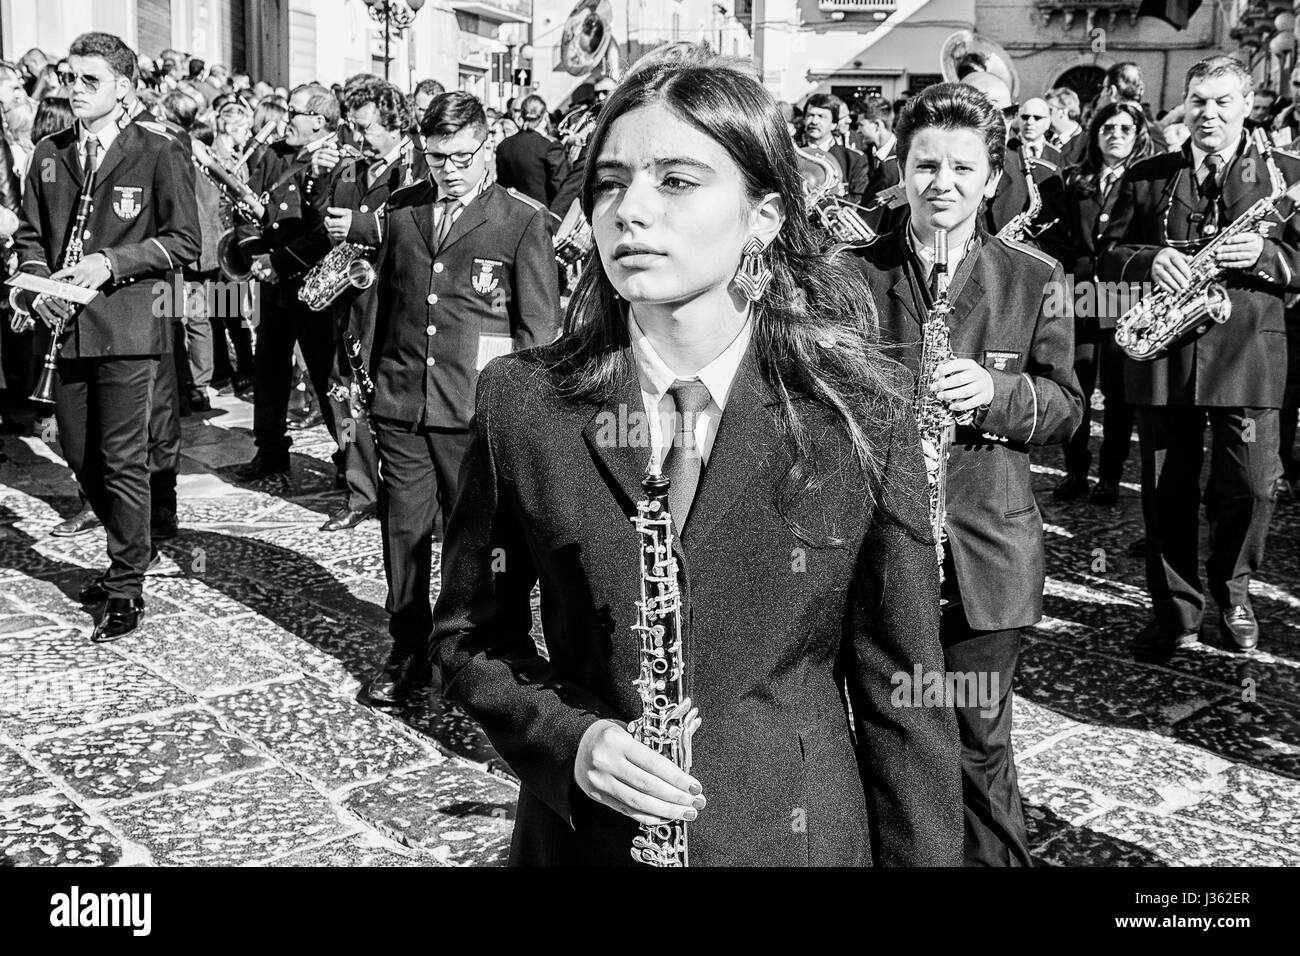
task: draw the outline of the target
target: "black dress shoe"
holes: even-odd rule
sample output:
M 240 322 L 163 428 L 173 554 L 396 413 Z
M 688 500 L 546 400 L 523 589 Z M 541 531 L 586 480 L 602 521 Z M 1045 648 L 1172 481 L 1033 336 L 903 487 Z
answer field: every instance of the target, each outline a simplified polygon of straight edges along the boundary
M 189 404 L 192 411 L 197 412 L 208 412 L 212 410 L 211 401 L 206 392 L 196 392 L 189 397 Z
M 174 512 L 168 509 L 160 509 L 151 515 L 151 540 L 156 541 L 172 539 L 178 534 L 178 526 Z
M 331 532 L 352 529 L 368 518 L 374 517 L 375 513 L 373 508 L 354 510 L 344 507 L 333 513 L 325 523 L 321 526 L 320 531 Z
M 1290 481 L 1284 477 L 1280 477 L 1275 480 L 1273 487 L 1273 497 L 1276 502 L 1294 502 L 1296 499 L 1295 489 Z
M 274 475 L 286 474 L 290 468 L 288 456 L 272 458 L 259 453 L 250 461 L 235 468 L 233 473 L 238 480 L 247 481 L 259 480 Z
M 431 674 L 430 665 L 418 661 L 413 657 L 400 661 L 391 661 L 367 684 L 366 693 L 372 704 L 396 706 L 406 703 L 414 686 L 427 681 Z
M 1117 503 L 1119 495 L 1118 483 L 1100 478 L 1089 495 L 1089 500 L 1091 504 L 1103 506 L 1111 506 Z
M 234 394 L 241 396 L 248 392 L 251 392 L 254 386 L 252 379 L 248 376 L 236 375 L 231 384 Z
M 104 571 L 82 587 L 78 596 L 81 603 L 91 604 L 103 602 L 110 599 L 105 587 L 105 581 L 108 571 Z M 151 558 L 146 570 L 146 575 L 161 566 L 162 558 L 160 553 L 156 547 L 152 549 Z
M 1059 501 L 1069 501 L 1074 500 L 1088 493 L 1088 482 L 1087 475 L 1083 473 L 1069 473 L 1054 488 L 1052 494 L 1053 499 Z
M 1169 657 L 1177 650 L 1191 647 L 1199 643 L 1199 631 L 1195 630 L 1178 633 L 1171 633 L 1161 628 L 1158 623 L 1154 622 L 1145 627 L 1131 645 L 1131 649 L 1135 657 L 1140 660 L 1162 660 Z
M 1258 625 L 1252 608 L 1247 605 L 1236 605 L 1220 612 L 1220 628 L 1236 645 L 1241 650 L 1246 651 L 1254 649 L 1258 643 Z
M 324 423 L 324 419 L 319 409 L 313 408 L 310 412 L 305 415 L 290 415 L 287 422 L 287 429 L 298 431 L 308 429 Z
M 95 643 L 103 643 L 116 640 L 136 630 L 143 616 L 144 602 L 142 598 L 110 598 L 106 600 L 102 617 L 92 632 L 91 640 Z
M 90 507 L 85 507 L 75 515 L 56 525 L 51 531 L 52 536 L 65 537 L 77 536 L 103 526 Z

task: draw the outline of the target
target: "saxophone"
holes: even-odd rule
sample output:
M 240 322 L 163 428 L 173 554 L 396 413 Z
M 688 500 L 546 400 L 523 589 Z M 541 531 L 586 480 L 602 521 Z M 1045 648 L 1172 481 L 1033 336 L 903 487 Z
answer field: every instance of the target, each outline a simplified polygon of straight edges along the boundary
M 1251 205 L 1249 209 L 1211 239 L 1189 261 L 1192 279 L 1183 290 L 1176 292 L 1161 290 L 1135 304 L 1116 322 L 1115 341 L 1128 356 L 1137 361 L 1149 361 L 1158 357 L 1175 341 L 1192 329 L 1202 334 L 1212 323 L 1221 324 L 1230 317 L 1231 305 L 1226 288 L 1218 281 L 1227 270 L 1215 261 L 1216 251 L 1230 238 L 1255 233 L 1265 236 L 1279 222 L 1271 219 L 1285 199 L 1300 200 L 1300 181 L 1288 187 L 1272 156 L 1273 148 L 1262 130 L 1256 129 L 1252 135 L 1266 163 L 1272 192 Z M 1293 208 L 1283 219 L 1294 213 Z
M 1022 164 L 1029 196 L 1029 205 L 1025 210 L 1011 218 L 997 233 L 998 238 L 1023 243 L 1029 235 L 1029 231 L 1042 206 L 1041 194 L 1028 163 L 1022 157 Z
M 795 146 L 795 152 L 800 174 L 803 179 L 806 203 L 814 224 L 823 229 L 839 248 L 866 244 L 876 240 L 877 234 L 860 214 L 868 209 L 842 197 L 846 189 L 838 163 L 827 154 L 817 150 Z
M 375 251 L 373 247 L 344 240 L 331 248 L 325 257 L 306 273 L 297 297 L 313 311 L 324 311 L 341 295 L 350 288 L 368 290 L 376 280 L 376 270 L 367 258 Z M 402 186 L 408 185 L 412 169 L 410 141 L 402 147 Z M 375 209 L 375 215 L 381 222 L 387 206 L 387 200 Z
M 946 479 L 948 452 L 958 425 L 971 425 L 974 419 L 974 410 L 955 412 L 932 392 L 929 387 L 936 368 L 953 359 L 948 318 L 952 311 L 948 296 L 948 281 L 947 230 L 936 229 L 934 236 L 934 271 L 937 289 L 933 304 L 923 325 L 917 389 L 913 409 L 920 438 L 931 443 L 938 455 L 934 461 L 927 458 L 926 465 L 932 533 L 936 543 L 936 555 L 942 582 L 946 505 Z
M 672 550 L 674 524 L 668 508 L 669 478 L 651 470 L 642 482 L 646 498 L 638 503 L 633 522 L 639 537 L 641 597 L 637 604 L 637 621 L 632 628 L 640 642 L 640 673 L 634 683 L 642 702 L 642 715 L 628 725 L 630 735 L 689 774 L 691 763 L 691 738 L 695 727 L 689 719 L 692 704 L 685 694 L 683 646 L 681 628 L 681 595 L 678 579 L 678 565 Z M 637 862 L 656 867 L 684 867 L 688 865 L 687 823 L 679 820 L 657 825 L 641 825 L 641 833 L 633 840 L 631 855 Z

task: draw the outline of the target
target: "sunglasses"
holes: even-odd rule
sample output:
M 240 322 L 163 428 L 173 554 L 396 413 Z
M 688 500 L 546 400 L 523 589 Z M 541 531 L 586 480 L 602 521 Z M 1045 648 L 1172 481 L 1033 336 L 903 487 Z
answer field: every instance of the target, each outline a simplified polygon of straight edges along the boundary
M 1105 123 L 1100 127 L 1100 131 L 1104 134 L 1110 134 L 1128 136 L 1135 135 L 1136 130 L 1136 126 L 1132 124 L 1127 124 Z
M 446 154 L 434 152 L 426 152 L 426 159 L 431 168 L 442 168 L 450 161 L 453 167 L 463 169 L 468 167 L 487 141 L 483 139 L 473 151 L 453 154 Z
M 77 74 L 70 71 L 61 71 L 56 74 L 61 85 L 73 89 L 79 81 L 88 92 L 94 93 L 99 90 L 103 82 L 102 78 L 91 75 Z

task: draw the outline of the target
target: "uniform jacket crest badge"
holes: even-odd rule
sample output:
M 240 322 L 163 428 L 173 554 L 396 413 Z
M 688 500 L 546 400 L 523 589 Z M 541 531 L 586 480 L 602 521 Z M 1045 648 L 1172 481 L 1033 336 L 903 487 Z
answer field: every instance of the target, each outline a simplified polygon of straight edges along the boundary
M 142 201 L 143 187 L 119 186 L 114 186 L 112 207 L 115 214 L 123 221 L 130 221 L 136 218 L 142 210 L 143 206 Z
M 495 260 L 479 258 L 474 258 L 471 279 L 472 288 L 480 295 L 487 295 L 495 290 L 500 286 L 502 262 Z

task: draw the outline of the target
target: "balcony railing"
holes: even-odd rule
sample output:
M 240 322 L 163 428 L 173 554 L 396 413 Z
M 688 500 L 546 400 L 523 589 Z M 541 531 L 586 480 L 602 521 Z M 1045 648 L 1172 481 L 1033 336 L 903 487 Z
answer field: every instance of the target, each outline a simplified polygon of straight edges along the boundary
M 819 11 L 825 13 L 892 13 L 897 5 L 896 0 L 819 0 L 818 5 Z
M 1136 25 L 1141 0 L 1034 0 L 1042 26 L 1048 26 L 1056 15 L 1060 15 L 1061 29 L 1068 32 L 1077 20 L 1083 24 L 1085 37 L 1098 25 L 1112 31 L 1120 18 L 1126 16 L 1130 25 Z
M 478 16 L 483 19 L 500 23 L 523 23 L 530 22 L 532 18 L 532 0 L 479 0 L 454 0 L 450 5 L 454 11 Z

